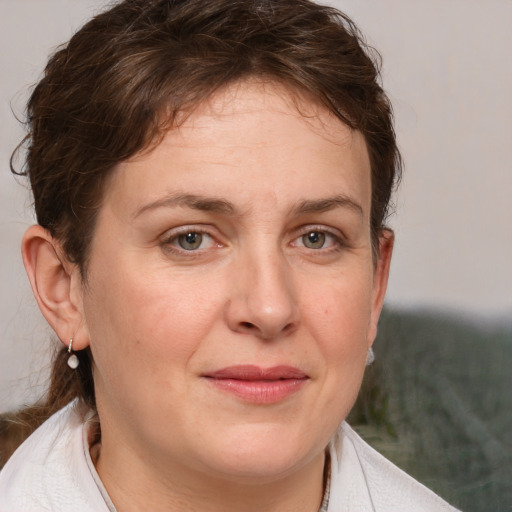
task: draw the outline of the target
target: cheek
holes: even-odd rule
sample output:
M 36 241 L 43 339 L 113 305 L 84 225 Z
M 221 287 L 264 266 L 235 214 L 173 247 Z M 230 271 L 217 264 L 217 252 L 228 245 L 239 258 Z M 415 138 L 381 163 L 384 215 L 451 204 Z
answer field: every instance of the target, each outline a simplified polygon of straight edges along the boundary
M 372 273 L 354 273 L 330 281 L 323 292 L 309 295 L 307 304 L 302 308 L 305 313 L 304 319 L 310 332 L 316 343 L 316 347 L 323 362 L 325 370 L 322 377 L 323 381 L 322 385 L 325 392 L 322 396 L 322 407 L 331 412 L 334 417 L 334 423 L 338 423 L 346 417 L 357 396 L 365 369 L 365 363 L 368 346 L 368 337 L 370 321 Z M 332 407 L 335 402 L 339 407 Z
M 94 359 L 100 373 L 110 379 L 111 374 L 119 381 L 123 375 L 134 376 L 152 381 L 163 378 L 170 379 L 174 372 L 181 371 L 198 348 L 218 316 L 219 298 L 214 295 L 219 287 L 208 281 L 195 282 L 187 276 L 177 276 L 165 271 L 151 273 L 140 270 L 136 272 L 119 271 L 105 275 L 99 272 L 91 285 L 89 295 L 84 304 Z M 129 377 L 128 382 L 135 380 Z
M 351 353 L 366 352 L 371 309 L 371 275 L 356 272 L 352 274 L 333 278 L 322 289 L 318 289 L 316 293 L 303 294 L 305 301 L 302 308 L 304 320 L 307 324 L 322 351 L 329 355 L 328 362 L 343 362 Z

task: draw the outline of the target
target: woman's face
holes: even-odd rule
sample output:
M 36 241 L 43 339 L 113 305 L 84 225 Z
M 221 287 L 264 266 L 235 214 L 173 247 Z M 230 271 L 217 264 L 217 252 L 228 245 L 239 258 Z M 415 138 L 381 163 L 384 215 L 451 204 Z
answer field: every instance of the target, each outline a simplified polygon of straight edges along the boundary
M 86 285 L 82 291 L 83 327 L 93 353 L 97 400 L 102 429 L 102 453 L 158 467 L 258 480 L 286 475 L 319 459 L 332 434 L 350 410 L 358 392 L 381 305 L 390 251 L 384 250 L 374 266 L 369 225 L 371 184 L 369 159 L 363 137 L 311 102 L 291 96 L 283 86 L 246 82 L 224 89 L 199 108 L 177 129 L 170 130 L 157 148 L 119 165 L 108 182 L 93 241 Z

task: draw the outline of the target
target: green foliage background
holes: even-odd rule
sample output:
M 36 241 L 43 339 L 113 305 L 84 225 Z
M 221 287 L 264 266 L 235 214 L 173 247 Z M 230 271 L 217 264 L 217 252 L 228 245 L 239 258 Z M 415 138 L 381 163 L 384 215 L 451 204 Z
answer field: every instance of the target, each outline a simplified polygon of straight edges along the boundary
M 361 394 L 348 420 L 369 443 L 400 467 L 465 512 L 510 512 L 512 508 L 512 321 L 486 323 L 430 312 L 403 312 L 387 309 L 383 313 L 375 346 L 376 361 L 367 371 Z

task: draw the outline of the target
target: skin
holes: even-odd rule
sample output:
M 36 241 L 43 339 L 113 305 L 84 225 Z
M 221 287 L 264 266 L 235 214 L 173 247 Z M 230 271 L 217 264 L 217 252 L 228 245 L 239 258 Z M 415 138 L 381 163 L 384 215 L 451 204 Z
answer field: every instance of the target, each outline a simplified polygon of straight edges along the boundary
M 169 131 L 157 147 L 120 164 L 108 180 L 92 246 L 86 284 L 81 282 L 78 269 L 67 261 L 58 244 L 38 225 L 29 229 L 23 243 L 24 261 L 41 309 L 65 345 L 73 336 L 75 350 L 91 346 L 102 439 L 96 455 L 96 468 L 118 510 L 217 510 L 316 511 L 321 503 L 325 447 L 355 401 L 364 371 L 366 354 L 374 340 L 388 276 L 393 239 L 390 232 L 381 233 L 378 260 L 373 260 L 369 223 L 371 191 L 369 159 L 364 138 L 315 103 L 276 84 L 248 81 L 225 88 L 197 108 L 180 127 Z M 244 400 L 211 384 L 205 374 L 240 363 L 266 368 L 281 365 L 293 366 L 308 375 L 300 389 L 276 403 L 262 404 Z M 203 235 L 201 244 L 189 250 L 183 235 L 192 232 Z

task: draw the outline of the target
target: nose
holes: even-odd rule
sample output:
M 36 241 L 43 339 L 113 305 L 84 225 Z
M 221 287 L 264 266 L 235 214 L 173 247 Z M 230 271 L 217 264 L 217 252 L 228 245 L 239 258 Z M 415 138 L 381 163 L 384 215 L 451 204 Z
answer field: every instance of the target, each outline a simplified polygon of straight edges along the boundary
M 268 340 L 288 335 L 295 331 L 299 323 L 299 310 L 297 306 L 290 270 L 285 259 L 278 254 L 263 253 L 259 255 L 252 254 L 240 261 L 235 273 L 231 276 L 232 282 L 231 292 L 227 307 L 227 322 L 231 330 L 241 333 L 250 334 L 259 338 Z

